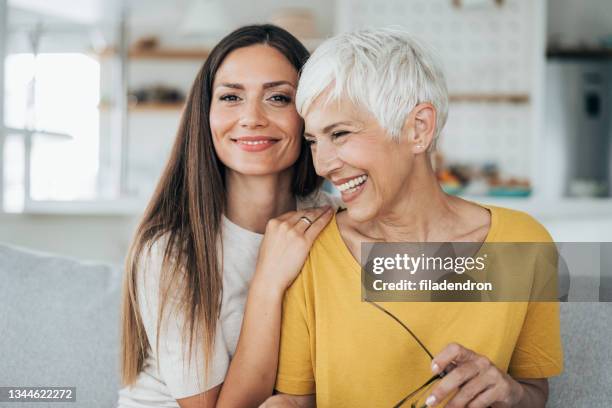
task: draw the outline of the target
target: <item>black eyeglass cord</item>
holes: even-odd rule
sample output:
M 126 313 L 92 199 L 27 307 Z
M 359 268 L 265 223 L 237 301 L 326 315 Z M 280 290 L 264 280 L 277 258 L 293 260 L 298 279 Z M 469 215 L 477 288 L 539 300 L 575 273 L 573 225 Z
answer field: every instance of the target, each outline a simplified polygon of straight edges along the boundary
M 368 303 L 377 308 L 389 316 L 404 328 L 413 338 L 420 346 L 429 356 L 433 361 L 433 355 L 428 349 L 418 338 L 412 331 L 409 327 L 408 327 L 400 320 L 394 315 L 386 309 L 376 303 L 366 300 L 364 300 Z
M 433 355 L 428 349 L 412 331 L 409 327 L 405 325 L 402 321 L 386 309 L 374 302 L 372 302 L 366 299 L 365 301 L 378 309 L 389 316 L 406 330 L 425 352 L 427 353 L 431 360 L 433 360 Z M 433 376 L 424 384 L 416 390 L 412 392 L 405 397 L 392 407 L 394 408 L 398 408 L 402 406 L 407 400 L 411 398 L 420 391 L 438 379 L 442 378 L 447 373 L 443 371 Z

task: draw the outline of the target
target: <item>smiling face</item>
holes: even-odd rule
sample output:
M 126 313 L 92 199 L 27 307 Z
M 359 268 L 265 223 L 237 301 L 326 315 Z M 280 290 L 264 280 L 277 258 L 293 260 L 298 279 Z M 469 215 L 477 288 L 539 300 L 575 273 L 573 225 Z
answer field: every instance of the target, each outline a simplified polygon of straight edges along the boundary
M 406 121 L 408 132 L 402 135 L 399 142 L 393 140 L 370 113 L 357 107 L 345 98 L 325 105 L 320 102 L 325 97 L 319 97 L 305 114 L 305 136 L 312 151 L 315 168 L 318 174 L 329 180 L 340 190 L 350 218 L 358 222 L 368 221 L 395 209 L 404 197 L 401 193 L 406 190 L 414 163 L 415 153 L 422 153 L 422 146 L 417 146 L 411 136 L 410 126 L 411 120 Z
M 295 109 L 294 100 L 298 74 L 293 65 L 275 48 L 261 44 L 235 49 L 226 57 L 216 73 L 213 86 L 210 114 L 210 124 L 213 141 L 217 154 L 228 170 L 245 175 L 268 175 L 278 173 L 288 169 L 295 163 L 300 153 L 302 121 Z

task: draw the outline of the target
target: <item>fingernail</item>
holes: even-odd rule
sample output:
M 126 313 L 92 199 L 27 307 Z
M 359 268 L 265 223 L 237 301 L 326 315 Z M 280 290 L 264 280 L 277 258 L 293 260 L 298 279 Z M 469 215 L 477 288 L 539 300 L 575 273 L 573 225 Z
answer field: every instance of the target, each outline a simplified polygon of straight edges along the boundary
M 432 395 L 428 397 L 425 402 L 428 407 L 429 407 L 433 406 L 436 402 L 436 400 L 435 396 Z
M 438 374 L 440 371 L 440 367 L 434 362 L 432 362 L 431 369 L 434 374 Z

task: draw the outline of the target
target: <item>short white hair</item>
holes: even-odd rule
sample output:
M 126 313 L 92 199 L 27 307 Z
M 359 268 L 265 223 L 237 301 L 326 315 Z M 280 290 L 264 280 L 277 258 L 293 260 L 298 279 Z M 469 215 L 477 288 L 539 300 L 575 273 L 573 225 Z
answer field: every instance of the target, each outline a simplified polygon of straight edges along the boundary
M 433 52 L 415 38 L 400 30 L 385 28 L 380 29 L 370 29 L 338 35 L 323 42 L 315 51 L 302 69 L 296 96 L 296 108 L 303 117 L 317 98 L 329 90 L 326 100 L 321 101 L 325 104 L 347 97 L 356 105 L 369 111 L 379 123 L 395 140 L 399 140 L 402 129 L 407 116 L 417 104 L 427 102 L 433 104 L 437 115 L 434 140 L 429 149 L 433 149 L 447 118 L 448 110 L 448 93 L 444 73 Z

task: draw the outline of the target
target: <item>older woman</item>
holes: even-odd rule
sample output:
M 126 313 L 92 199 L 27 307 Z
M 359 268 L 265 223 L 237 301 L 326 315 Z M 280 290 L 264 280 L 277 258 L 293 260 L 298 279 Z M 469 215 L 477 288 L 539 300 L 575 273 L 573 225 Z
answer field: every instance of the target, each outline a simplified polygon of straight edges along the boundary
M 320 46 L 304 66 L 295 102 L 306 123 L 305 136 L 311 147 L 316 171 L 338 187 L 347 208 L 335 216 L 316 241 L 298 279 L 287 292 L 284 304 L 280 354 L 276 388 L 282 395 L 269 399 L 264 406 L 360 407 L 427 406 L 470 407 L 544 407 L 548 391 L 547 377 L 558 375 L 562 369 L 558 304 L 538 302 L 457 303 L 374 303 L 361 301 L 360 260 L 361 242 L 551 242 L 548 232 L 526 213 L 478 204 L 444 194 L 437 181 L 429 158 L 447 118 L 448 95 L 442 71 L 425 48 L 404 33 L 388 30 L 370 30 L 336 36 Z

